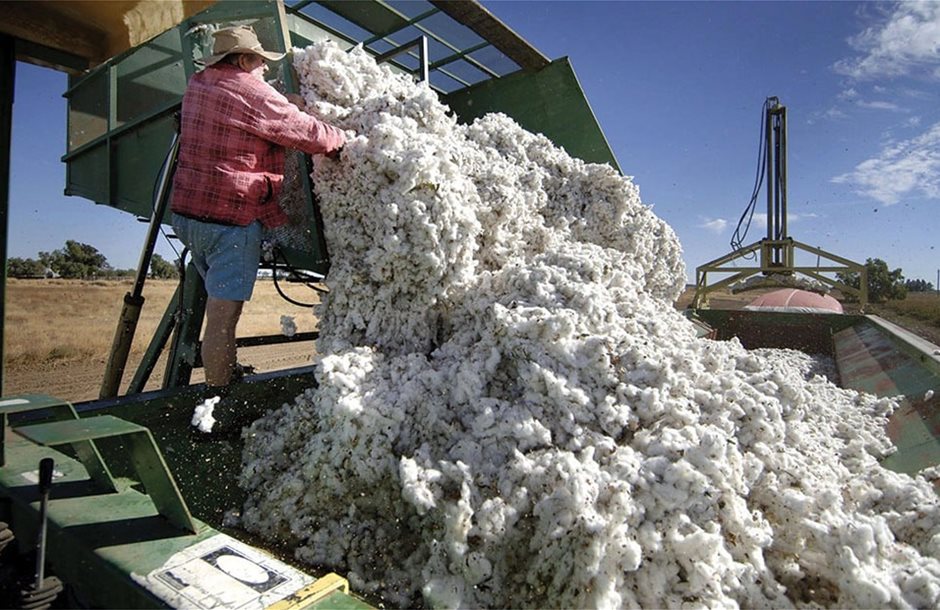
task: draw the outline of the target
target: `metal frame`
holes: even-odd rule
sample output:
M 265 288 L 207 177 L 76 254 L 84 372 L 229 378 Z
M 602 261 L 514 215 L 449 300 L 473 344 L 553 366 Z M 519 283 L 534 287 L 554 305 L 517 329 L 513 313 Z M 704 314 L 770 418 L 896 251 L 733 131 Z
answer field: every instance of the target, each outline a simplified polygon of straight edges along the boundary
M 776 274 L 787 276 L 800 273 L 826 285 L 857 296 L 863 308 L 868 302 L 867 267 L 819 248 L 793 240 L 788 234 L 787 223 L 787 130 L 786 109 L 775 96 L 767 99 L 765 112 L 764 133 L 766 150 L 767 228 L 766 238 L 735 250 L 696 268 L 696 290 L 690 307 L 696 309 L 707 307 L 709 294 L 760 274 L 768 277 L 760 286 L 781 285 L 771 277 Z M 860 273 L 860 288 L 857 289 L 821 274 L 835 272 Z M 795 266 L 795 250 L 801 250 L 817 256 L 817 266 Z M 740 259 L 751 260 L 759 256 L 758 266 L 739 267 L 731 264 Z M 708 273 L 732 274 L 712 284 L 708 282 Z M 835 264 L 819 265 L 821 259 L 826 259 Z
M 409 27 L 413 27 L 426 36 L 454 52 L 450 55 L 429 63 L 426 69 L 427 77 L 420 75 L 422 80 L 430 82 L 431 73 L 437 72 L 458 83 L 459 87 L 446 91 L 439 87 L 431 85 L 434 90 L 441 94 L 449 94 L 491 79 L 501 78 L 501 74 L 484 62 L 470 55 L 487 47 L 494 48 L 524 71 L 537 71 L 549 65 L 550 60 L 529 43 L 520 37 L 477 2 L 455 2 L 451 0 L 427 0 L 431 8 L 413 17 L 409 17 L 382 0 L 367 0 L 397 20 L 397 27 L 386 31 L 376 32 L 361 20 L 356 20 L 352 14 L 337 11 L 338 3 L 327 0 L 304 0 L 286 8 L 288 14 L 304 20 L 354 43 L 353 37 L 330 26 L 303 12 L 306 7 L 316 4 L 344 19 L 355 26 L 370 32 L 372 36 L 360 42 L 364 48 L 375 55 L 376 59 L 393 52 L 379 53 L 368 48 L 375 43 L 383 41 L 399 48 L 412 46 L 413 42 L 401 44 L 391 37 Z M 427 19 L 438 14 L 446 15 L 456 24 L 469 29 L 483 40 L 463 48 L 424 23 Z M 444 68 L 462 59 L 488 77 L 472 84 Z M 415 72 L 400 62 L 391 61 L 397 68 L 410 73 Z M 409 53 L 413 57 L 422 61 L 418 55 Z M 426 47 L 423 56 L 428 56 Z
M 429 82 L 428 47 L 427 36 L 422 36 L 393 49 L 374 58 L 377 63 L 381 63 L 389 60 L 401 54 L 408 52 L 414 47 L 418 48 L 419 71 L 418 74 L 420 82 Z

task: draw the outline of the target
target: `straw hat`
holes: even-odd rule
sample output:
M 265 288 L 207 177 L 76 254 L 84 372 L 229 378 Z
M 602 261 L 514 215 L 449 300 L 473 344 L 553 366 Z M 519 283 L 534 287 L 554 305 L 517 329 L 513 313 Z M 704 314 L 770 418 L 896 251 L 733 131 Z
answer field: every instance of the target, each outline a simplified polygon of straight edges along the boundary
M 203 60 L 205 67 L 213 65 L 228 55 L 234 53 L 252 53 L 260 56 L 268 60 L 275 61 L 282 59 L 286 53 L 280 53 L 265 51 L 252 27 L 245 25 L 220 29 L 213 33 L 214 38 L 213 55 Z

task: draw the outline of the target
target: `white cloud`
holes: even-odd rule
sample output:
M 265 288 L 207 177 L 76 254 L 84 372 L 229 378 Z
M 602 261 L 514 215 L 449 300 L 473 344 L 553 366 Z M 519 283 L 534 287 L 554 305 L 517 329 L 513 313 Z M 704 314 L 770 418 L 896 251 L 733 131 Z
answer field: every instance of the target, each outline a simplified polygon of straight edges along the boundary
M 796 213 L 788 209 L 787 214 L 787 224 L 791 225 L 807 219 L 815 219 L 819 216 L 815 213 Z M 759 210 L 755 214 L 752 221 L 752 226 L 762 229 L 766 229 L 767 225 L 766 206 L 763 210 Z
M 917 116 L 913 116 L 906 120 L 906 125 L 910 127 L 915 127 L 921 124 L 921 117 Z
M 705 218 L 704 222 L 697 226 L 718 234 L 723 233 L 728 224 L 728 220 L 721 218 L 713 219 Z
M 848 117 L 848 116 L 841 108 L 837 107 L 831 107 L 822 114 L 823 118 L 832 119 L 844 119 Z
M 896 4 L 884 23 L 866 29 L 849 40 L 851 46 L 863 54 L 859 57 L 841 60 L 834 65 L 835 71 L 859 80 L 883 77 L 890 77 L 911 74 L 923 68 L 932 76 L 940 76 L 940 2 L 926 1 L 922 2 L 903 2 Z
M 838 95 L 838 98 L 844 100 L 850 100 L 855 99 L 859 96 L 857 90 L 853 88 L 849 88 L 840 92 Z
M 802 220 L 809 219 L 815 219 L 819 217 L 818 214 L 812 212 L 806 213 L 794 213 L 788 211 L 788 223 L 798 222 Z
M 921 196 L 931 199 L 940 198 L 940 121 L 918 137 L 884 147 L 878 156 L 859 163 L 853 171 L 832 178 L 832 182 L 851 185 L 857 193 L 874 199 L 888 206 L 897 203 L 905 196 Z
M 903 109 L 896 104 L 891 102 L 881 101 L 866 101 L 860 100 L 855 103 L 860 107 L 869 109 L 898 111 L 903 111 Z

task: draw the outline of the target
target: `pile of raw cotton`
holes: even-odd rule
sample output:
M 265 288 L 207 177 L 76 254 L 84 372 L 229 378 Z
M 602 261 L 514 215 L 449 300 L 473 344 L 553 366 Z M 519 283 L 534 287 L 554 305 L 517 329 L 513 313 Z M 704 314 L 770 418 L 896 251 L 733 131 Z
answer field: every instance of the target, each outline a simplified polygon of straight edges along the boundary
M 739 343 L 702 340 L 672 305 L 686 278 L 674 232 L 641 203 L 636 186 L 607 166 L 585 164 L 500 114 L 459 126 L 430 89 L 375 64 L 365 53 L 322 44 L 294 52 L 309 111 L 354 133 L 338 161 L 318 159 L 314 176 L 333 262 L 319 324 L 317 386 L 248 428 L 241 485 L 250 493 L 242 521 L 249 530 L 295 547 L 298 559 L 347 574 L 355 589 L 399 606 L 468 607 L 937 607 L 940 603 L 940 505 L 928 481 L 884 470 L 876 461 L 893 448 L 881 430 L 894 402 L 840 389 L 819 373 L 812 358 L 792 351 L 745 351 Z

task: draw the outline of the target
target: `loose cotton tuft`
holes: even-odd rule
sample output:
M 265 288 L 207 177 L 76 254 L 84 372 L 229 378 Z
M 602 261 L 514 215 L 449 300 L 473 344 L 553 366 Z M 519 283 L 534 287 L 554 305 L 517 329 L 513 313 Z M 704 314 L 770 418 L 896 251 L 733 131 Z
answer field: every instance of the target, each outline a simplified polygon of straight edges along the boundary
M 584 163 L 497 113 L 460 126 L 431 89 L 376 63 L 360 48 L 347 53 L 326 42 L 293 52 L 308 110 L 352 134 L 339 160 L 316 157 L 313 177 L 332 261 L 319 318 L 317 386 L 254 423 L 247 434 L 241 483 L 249 496 L 241 521 L 251 532 L 292 546 L 299 560 L 347 574 L 355 590 L 395 606 L 474 607 L 939 607 L 940 597 L 940 505 L 929 482 L 883 469 L 877 460 L 894 449 L 882 430 L 895 402 L 838 388 L 825 377 L 819 360 L 790 350 L 744 350 L 739 342 L 702 340 L 672 304 L 686 282 L 680 246 L 673 230 L 642 203 L 634 183 L 607 166 Z

